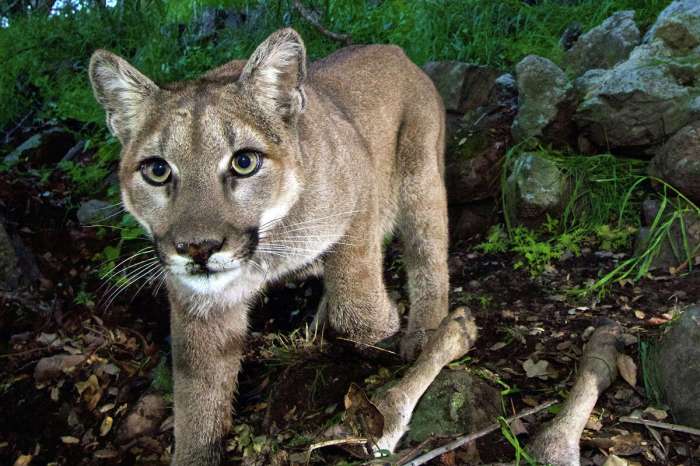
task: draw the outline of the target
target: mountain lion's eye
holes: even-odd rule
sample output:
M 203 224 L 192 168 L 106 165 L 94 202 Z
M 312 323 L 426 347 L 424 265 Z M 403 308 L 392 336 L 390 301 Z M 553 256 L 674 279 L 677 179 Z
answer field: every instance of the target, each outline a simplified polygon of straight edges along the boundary
M 234 174 L 240 177 L 245 177 L 250 176 L 257 172 L 262 163 L 262 157 L 258 152 L 244 150 L 235 153 L 231 161 L 231 169 L 233 170 Z
M 165 160 L 158 158 L 153 158 L 142 162 L 140 169 L 142 175 L 148 183 L 157 186 L 161 186 L 169 182 L 171 178 L 172 171 L 169 165 Z

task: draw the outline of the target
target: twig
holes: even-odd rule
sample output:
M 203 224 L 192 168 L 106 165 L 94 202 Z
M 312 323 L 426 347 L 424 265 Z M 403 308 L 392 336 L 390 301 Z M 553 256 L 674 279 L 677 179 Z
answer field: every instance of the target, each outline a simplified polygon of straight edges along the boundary
M 324 27 L 309 9 L 306 8 L 301 2 L 301 0 L 294 0 L 294 8 L 300 13 L 302 17 L 312 25 L 322 34 L 345 45 L 350 45 L 352 41 L 349 34 L 337 33 L 329 30 Z
M 668 430 L 686 433 L 691 435 L 700 436 L 700 429 L 698 429 L 686 426 L 661 422 L 630 417 L 619 417 L 620 422 L 638 424 Z
M 334 439 L 323 441 L 310 445 L 307 451 L 306 456 L 306 464 L 309 464 L 312 452 L 317 449 L 329 446 L 340 445 L 359 445 L 366 444 L 369 440 L 366 438 L 349 437 L 349 438 L 338 439 Z
M 364 343 L 350 339 L 342 337 L 336 337 L 336 340 L 349 342 L 354 344 L 363 346 L 394 355 L 399 356 L 396 352 L 383 348 L 373 345 Z
M 497 430 L 502 426 L 497 423 L 495 423 L 475 433 L 460 437 L 449 443 L 420 456 L 409 462 L 403 464 L 402 466 L 418 466 L 424 464 L 440 455 L 458 448 L 468 443 L 472 442 Z M 553 400 L 523 411 L 518 414 L 508 418 L 505 422 L 510 423 L 516 420 L 539 412 L 557 403 L 557 401 Z

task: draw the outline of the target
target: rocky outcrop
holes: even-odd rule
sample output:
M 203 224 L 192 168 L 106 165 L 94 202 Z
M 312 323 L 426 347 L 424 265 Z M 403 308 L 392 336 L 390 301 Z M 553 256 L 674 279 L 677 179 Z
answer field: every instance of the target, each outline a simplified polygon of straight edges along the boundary
M 659 16 L 656 22 L 649 30 L 644 38 L 644 43 L 650 43 L 657 39 L 662 40 L 669 48 L 680 50 L 685 50 L 693 48 L 700 44 L 700 4 L 695 0 L 676 0 L 669 5 Z
M 545 58 L 529 55 L 516 65 L 516 73 L 519 98 L 519 110 L 511 128 L 515 142 L 541 137 L 545 129 L 555 121 L 562 105 L 570 94 L 571 84 L 563 71 L 556 64 Z
M 696 121 L 678 131 L 661 147 L 651 162 L 649 168 L 649 175 L 665 180 L 697 204 L 700 204 L 700 121 Z
M 700 116 L 700 83 L 695 83 L 700 76 L 700 67 L 694 65 L 700 58 L 698 50 L 689 47 L 698 35 L 700 14 L 697 1 L 675 1 L 659 17 L 642 44 L 632 51 L 629 58 L 609 70 L 591 70 L 575 81 L 575 86 L 582 99 L 575 116 L 579 129 L 588 139 L 601 148 L 619 149 L 652 148 L 662 143 L 676 132 Z
M 670 326 L 670 330 L 663 336 L 658 348 L 655 366 L 659 371 L 659 382 L 666 400 L 671 408 L 671 412 L 676 422 L 693 427 L 700 428 L 700 380 L 700 305 L 695 305 L 686 309 L 678 319 Z
M 454 61 L 436 61 L 427 63 L 423 69 L 432 79 L 443 100 L 447 112 L 465 113 L 485 104 L 488 100 L 494 85 L 494 80 L 502 73 L 496 69 L 484 66 Z
M 517 93 L 513 76 L 506 74 L 493 81 L 488 100 L 478 107 L 464 115 L 454 136 L 450 139 L 446 156 L 446 183 L 450 205 L 462 204 L 491 198 L 498 192 L 502 161 L 506 151 L 512 142 L 510 129 L 517 107 Z
M 634 20 L 635 11 L 622 11 L 616 13 L 607 19 L 600 25 L 580 36 L 567 52 L 565 58 L 565 63 L 568 70 L 578 75 L 591 69 L 608 69 L 627 58 L 634 47 L 640 43 L 641 39 L 640 32 Z
M 508 148 L 512 144 L 511 129 L 512 122 L 517 110 L 517 89 L 514 77 L 509 74 L 497 75 L 494 69 L 457 62 L 433 62 L 426 65 L 425 69 L 431 75 L 445 102 L 448 116 L 448 128 L 445 179 L 450 207 L 451 234 L 456 241 L 487 229 L 495 219 L 491 199 L 498 194 L 502 162 Z

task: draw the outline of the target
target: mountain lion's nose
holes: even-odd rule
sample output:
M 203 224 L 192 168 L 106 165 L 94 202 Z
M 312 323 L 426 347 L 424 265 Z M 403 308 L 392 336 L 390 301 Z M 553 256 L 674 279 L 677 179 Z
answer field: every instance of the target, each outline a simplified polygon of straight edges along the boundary
M 223 245 L 223 241 L 215 240 L 206 240 L 199 242 L 193 242 L 189 243 L 185 242 L 179 242 L 175 244 L 176 251 L 180 254 L 190 256 L 194 262 L 202 266 L 206 265 L 207 261 L 213 254 L 221 249 Z

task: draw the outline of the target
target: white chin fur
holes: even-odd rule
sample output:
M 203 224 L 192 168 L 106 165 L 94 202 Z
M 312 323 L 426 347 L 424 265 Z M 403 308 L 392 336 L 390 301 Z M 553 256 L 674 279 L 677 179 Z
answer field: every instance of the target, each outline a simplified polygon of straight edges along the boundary
M 232 282 L 241 275 L 242 272 L 240 267 L 231 270 L 205 275 L 197 275 L 186 273 L 182 273 L 174 274 L 174 278 L 187 288 L 191 292 L 195 294 L 204 295 L 219 294 L 223 292 L 229 287 L 234 286 Z

